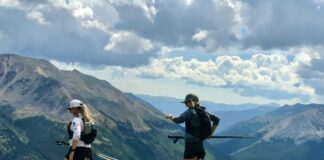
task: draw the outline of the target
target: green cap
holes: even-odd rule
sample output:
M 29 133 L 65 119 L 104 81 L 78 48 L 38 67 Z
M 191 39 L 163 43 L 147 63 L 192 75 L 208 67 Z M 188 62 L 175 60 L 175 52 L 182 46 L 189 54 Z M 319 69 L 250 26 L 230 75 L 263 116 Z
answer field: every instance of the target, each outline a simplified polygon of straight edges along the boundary
M 184 101 L 183 101 L 180 103 L 185 103 L 189 101 L 199 102 L 199 100 L 198 96 L 192 93 L 188 94 L 187 94 Z

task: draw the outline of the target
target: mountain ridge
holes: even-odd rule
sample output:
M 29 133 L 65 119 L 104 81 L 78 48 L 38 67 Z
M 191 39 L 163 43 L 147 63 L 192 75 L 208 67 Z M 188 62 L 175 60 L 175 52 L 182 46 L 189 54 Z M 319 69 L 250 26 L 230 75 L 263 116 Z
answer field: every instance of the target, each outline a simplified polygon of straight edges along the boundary
M 323 133 L 324 125 L 323 121 L 324 119 L 324 104 L 311 104 L 307 105 L 303 104 L 297 104 L 295 105 L 286 105 L 270 112 L 263 116 L 259 116 L 236 124 L 222 133 L 224 134 L 241 133 L 245 135 L 250 135 L 252 138 L 243 142 L 228 141 L 220 142 L 216 144 L 221 151 L 225 154 L 231 155 L 235 159 L 247 159 L 256 160 L 261 158 L 266 160 L 275 159 L 295 160 L 310 159 L 317 159 L 324 156 L 323 152 L 319 151 L 318 146 L 324 146 L 324 131 Z M 275 153 L 272 155 L 269 153 Z

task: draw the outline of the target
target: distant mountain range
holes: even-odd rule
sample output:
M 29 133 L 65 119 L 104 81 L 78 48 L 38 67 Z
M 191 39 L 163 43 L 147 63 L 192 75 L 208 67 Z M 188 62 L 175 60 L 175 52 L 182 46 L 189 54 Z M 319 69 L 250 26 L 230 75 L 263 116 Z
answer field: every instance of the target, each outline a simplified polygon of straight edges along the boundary
M 202 101 L 200 104 L 207 108 L 208 112 L 213 113 L 218 116 L 221 120 L 221 122 L 217 131 L 217 132 L 221 132 L 235 123 L 265 114 L 279 107 L 279 105 L 275 103 L 266 104 L 262 105 L 256 104 L 248 104 L 234 105 L 218 103 L 215 103 L 207 101 Z M 157 96 L 139 95 L 135 95 L 148 102 L 161 111 L 166 114 L 180 115 L 186 108 L 183 103 L 178 103 L 182 101 L 181 99 L 172 98 L 170 97 Z
M 220 141 L 216 144 L 217 148 L 225 154 L 229 155 L 236 160 L 260 160 L 258 159 L 267 160 L 324 160 L 324 154 L 323 150 L 324 144 L 324 105 L 316 104 L 305 105 L 299 104 L 289 106 L 287 105 L 272 111 L 265 115 L 253 118 L 249 120 L 238 123 L 234 125 L 222 134 L 240 134 L 253 136 L 253 139 L 241 140 Z
M 220 132 L 222 132 L 233 125 L 239 122 L 253 118 L 257 116 L 261 116 L 269 112 L 278 108 L 279 107 L 274 107 L 263 106 L 259 107 L 251 109 L 238 111 L 217 111 L 213 113 L 218 116 L 221 120 L 221 122 L 217 130 L 218 134 Z
M 158 109 L 165 113 L 170 113 L 179 114 L 183 112 L 185 108 L 184 104 L 179 102 L 183 101 L 184 100 L 171 97 L 159 96 L 153 96 L 140 94 L 136 94 L 136 96 L 152 104 Z M 280 106 L 280 105 L 275 103 L 263 104 L 255 104 L 251 103 L 243 104 L 228 104 L 218 103 L 207 101 L 202 100 L 200 103 L 201 103 L 201 105 L 207 108 L 209 112 L 226 111 L 238 111 L 247 110 L 260 107 L 261 106 L 281 107 Z
M 62 159 L 67 149 L 66 147 L 60 146 L 56 146 L 55 140 L 60 139 L 67 140 L 66 125 L 70 118 L 70 114 L 63 110 L 68 107 L 69 101 L 74 98 L 83 100 L 91 109 L 95 116 L 98 129 L 98 137 L 93 145 L 94 151 L 112 156 L 122 160 L 165 159 L 181 159 L 183 151 L 183 143 L 174 144 L 166 137 L 170 132 L 182 134 L 182 128 L 165 120 L 161 112 L 148 103 L 138 98 L 120 91 L 107 82 L 90 76 L 85 75 L 77 71 L 63 71 L 58 69 L 50 63 L 44 60 L 35 59 L 9 54 L 0 55 L 0 160 L 53 160 Z M 215 149 L 208 147 L 210 152 L 207 159 L 224 159 L 225 157 L 217 154 L 213 154 Z

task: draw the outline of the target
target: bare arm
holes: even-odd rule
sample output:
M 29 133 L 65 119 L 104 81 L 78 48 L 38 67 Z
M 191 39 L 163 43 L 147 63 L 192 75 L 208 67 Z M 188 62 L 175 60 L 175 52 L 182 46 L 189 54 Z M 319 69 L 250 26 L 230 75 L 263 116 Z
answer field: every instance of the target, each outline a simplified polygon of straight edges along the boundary
M 213 136 L 217 128 L 220 121 L 220 119 L 214 115 L 210 114 L 211 121 L 213 122 L 212 129 L 211 128 L 212 132 L 211 135 L 209 137 Z
M 218 126 L 219 125 L 213 125 L 212 128 L 212 132 L 210 136 L 209 137 L 213 136 Z
M 69 160 L 73 160 L 74 152 L 74 151 L 76 148 L 79 142 L 79 140 L 81 136 L 81 123 L 83 123 L 76 119 L 73 119 L 72 123 L 73 135 L 71 147 L 72 152 L 71 150 L 69 157 Z

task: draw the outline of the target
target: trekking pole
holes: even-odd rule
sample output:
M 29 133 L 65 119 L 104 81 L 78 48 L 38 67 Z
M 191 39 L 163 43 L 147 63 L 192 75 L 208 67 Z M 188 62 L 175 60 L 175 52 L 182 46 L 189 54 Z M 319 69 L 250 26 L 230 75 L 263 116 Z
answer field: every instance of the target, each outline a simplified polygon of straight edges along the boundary
M 253 137 L 247 136 L 211 136 L 211 138 L 220 139 L 242 139 L 251 138 Z M 173 143 L 177 143 L 179 139 L 183 139 L 186 137 L 182 136 L 176 136 L 168 135 L 168 139 L 169 138 L 173 140 Z
M 119 160 L 112 157 L 99 153 L 95 153 L 97 156 L 106 160 Z
M 93 153 L 97 155 L 99 157 L 105 160 L 118 160 L 118 159 L 105 155 L 101 153 L 98 153 L 93 151 Z M 56 144 L 59 145 L 64 145 L 69 146 L 70 144 L 64 141 L 56 140 Z

